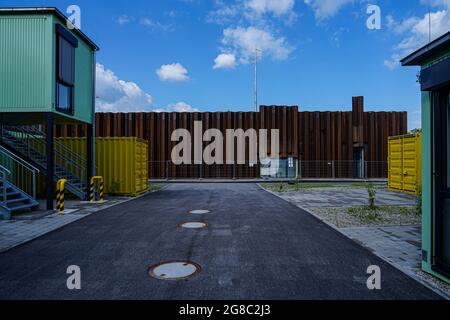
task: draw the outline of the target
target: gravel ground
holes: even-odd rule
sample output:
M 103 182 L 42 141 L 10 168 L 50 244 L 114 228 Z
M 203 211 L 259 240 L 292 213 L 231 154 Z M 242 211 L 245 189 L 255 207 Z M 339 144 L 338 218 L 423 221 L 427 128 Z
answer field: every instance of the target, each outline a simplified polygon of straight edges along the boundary
M 352 227 L 377 226 L 391 226 L 414 225 L 421 225 L 421 217 L 416 212 L 416 208 L 412 207 L 396 207 L 386 206 L 384 207 L 378 207 L 378 209 L 373 211 L 362 208 L 354 210 L 347 208 L 309 208 L 308 210 L 315 214 L 325 221 L 334 225 L 339 228 Z
M 419 278 L 437 288 L 447 295 L 447 299 L 449 299 L 450 301 L 450 284 L 448 284 L 433 276 L 420 270 L 421 269 L 414 269 L 413 271 Z

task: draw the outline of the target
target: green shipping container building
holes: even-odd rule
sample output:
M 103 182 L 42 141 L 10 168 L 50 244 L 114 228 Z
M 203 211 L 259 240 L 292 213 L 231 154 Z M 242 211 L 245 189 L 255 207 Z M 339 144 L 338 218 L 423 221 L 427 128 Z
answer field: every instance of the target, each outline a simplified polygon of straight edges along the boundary
M 54 207 L 55 189 L 56 182 L 61 179 L 67 179 L 66 188 L 81 200 L 87 198 L 87 191 L 90 179 L 94 173 L 94 130 L 96 53 L 100 48 L 75 26 L 56 8 L 39 8 L 0 8 L 0 148 L 4 155 L 37 170 L 46 177 L 46 191 L 47 209 L 51 211 Z M 54 135 L 55 124 L 87 124 L 85 158 L 74 152 L 60 152 L 61 147 Z M 3 197 L 0 201 L 0 213 L 7 212 L 3 216 L 7 218 L 12 214 L 30 206 L 11 207 L 11 203 L 18 203 L 18 199 Z M 10 179 L 0 184 L 4 191 L 8 188 L 22 194 L 24 198 L 29 200 L 22 185 L 12 185 Z
M 69 28 L 64 15 L 55 8 L 0 8 L 0 110 L 3 121 L 10 123 L 23 121 L 24 117 L 17 114 L 27 113 L 26 122 L 38 123 L 45 119 L 44 114 L 50 112 L 55 114 L 55 121 L 64 123 L 71 122 L 78 122 L 92 124 L 94 111 L 95 97 L 95 52 L 99 49 L 92 41 L 79 30 Z
M 422 154 L 422 235 L 423 261 L 422 266 L 424 271 L 450 283 L 450 31 L 402 60 L 404 66 L 421 66 L 420 81 L 422 96 L 422 125 L 423 129 Z

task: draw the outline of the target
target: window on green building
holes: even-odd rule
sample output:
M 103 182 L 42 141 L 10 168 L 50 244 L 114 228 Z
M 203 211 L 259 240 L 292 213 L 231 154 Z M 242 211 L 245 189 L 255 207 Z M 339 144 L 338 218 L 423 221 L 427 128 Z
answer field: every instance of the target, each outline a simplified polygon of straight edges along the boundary
M 450 93 L 449 91 L 447 102 L 447 187 L 450 188 Z
M 56 107 L 58 111 L 70 114 L 73 114 L 73 106 L 74 94 L 73 94 L 75 82 L 75 49 L 77 45 L 77 40 L 67 31 L 60 26 L 59 25 L 57 37 L 57 74 L 56 103 Z

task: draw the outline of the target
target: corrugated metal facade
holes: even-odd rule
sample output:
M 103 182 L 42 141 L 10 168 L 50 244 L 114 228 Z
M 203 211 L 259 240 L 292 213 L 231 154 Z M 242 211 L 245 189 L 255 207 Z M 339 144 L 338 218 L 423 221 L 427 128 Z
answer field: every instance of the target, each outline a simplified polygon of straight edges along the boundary
M 77 32 L 67 29 L 65 21 L 59 18 L 54 11 L 33 11 L 21 12 L 15 10 L 10 12 L 0 11 L 0 122 L 5 122 L 9 124 L 34 124 L 43 122 L 43 113 L 52 112 L 58 115 L 57 119 L 58 123 L 74 123 L 79 122 L 92 124 L 93 120 L 95 57 L 95 50 Z M 57 24 L 63 27 L 78 40 L 78 46 L 75 50 L 75 71 L 74 106 L 73 114 L 60 113 L 55 107 L 56 103 L 56 64 L 57 56 L 56 52 Z M 24 112 L 28 113 L 27 117 L 21 116 Z
M 354 148 L 364 148 L 365 159 L 368 163 L 368 176 L 382 176 L 376 162 L 386 162 L 388 157 L 388 136 L 407 134 L 407 112 L 364 112 L 363 97 L 355 97 L 353 101 L 353 112 L 299 112 L 297 107 L 262 106 L 260 112 L 172 113 L 96 113 L 96 137 L 126 137 L 133 136 L 149 141 L 148 159 L 151 164 L 148 175 L 152 178 L 164 178 L 168 176 L 184 177 L 225 178 L 250 178 L 259 177 L 260 171 L 259 166 L 203 166 L 199 174 L 199 165 L 167 167 L 166 162 L 171 160 L 171 152 L 176 143 L 170 141 L 173 130 L 181 128 L 186 129 L 193 135 L 194 121 L 202 121 L 204 131 L 211 128 L 218 129 L 225 133 L 226 129 L 280 129 L 280 158 L 290 157 L 304 161 L 354 161 Z M 83 136 L 86 129 L 82 126 L 58 126 L 56 134 L 65 137 Z
M 0 112 L 48 112 L 52 110 L 51 88 L 52 52 L 53 48 L 52 43 L 50 17 L 45 15 L 37 16 L 20 16 L 0 15 Z
M 421 186 L 422 168 L 421 164 L 422 160 L 422 139 L 420 134 L 415 135 L 411 135 L 391 137 L 390 136 L 388 145 L 389 149 L 389 189 L 391 190 L 404 192 L 416 195 L 420 195 L 421 191 Z
M 131 138 L 103 138 L 97 139 L 95 144 L 97 175 L 102 176 L 105 180 L 105 192 L 114 195 L 123 195 L 136 196 L 149 190 L 148 177 L 148 163 L 147 159 L 148 149 L 148 145 L 146 141 L 130 137 Z M 84 157 L 86 156 L 86 139 L 82 138 L 60 138 L 59 141 L 77 153 Z

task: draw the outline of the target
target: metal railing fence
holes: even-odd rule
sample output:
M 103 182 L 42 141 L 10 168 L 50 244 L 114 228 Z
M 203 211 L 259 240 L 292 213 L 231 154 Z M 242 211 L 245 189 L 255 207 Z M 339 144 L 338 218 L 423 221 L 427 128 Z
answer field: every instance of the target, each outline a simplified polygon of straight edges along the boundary
M 0 163 L 2 167 L 7 169 L 9 172 L 7 180 L 14 185 L 31 196 L 36 200 L 37 194 L 37 180 L 40 170 L 35 167 L 24 160 L 18 157 L 6 149 L 0 146 Z
M 388 163 L 383 161 L 376 162 L 364 161 L 304 161 L 296 160 L 292 163 L 287 162 L 275 166 L 271 166 L 263 163 L 253 164 L 216 164 L 212 165 L 202 164 L 176 165 L 171 161 L 149 161 L 148 165 L 149 173 L 149 178 L 156 180 L 162 179 L 166 180 L 189 179 L 287 179 L 297 179 L 301 180 L 310 179 L 354 179 L 358 180 L 375 179 L 387 179 L 388 175 Z

